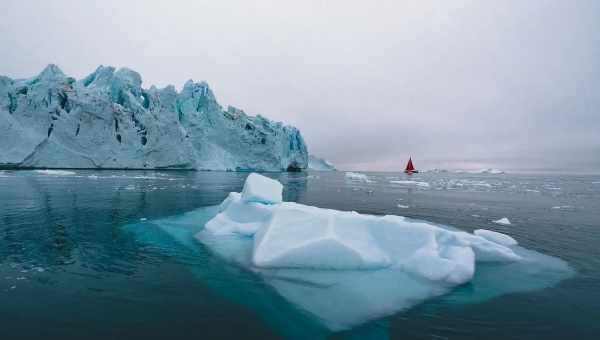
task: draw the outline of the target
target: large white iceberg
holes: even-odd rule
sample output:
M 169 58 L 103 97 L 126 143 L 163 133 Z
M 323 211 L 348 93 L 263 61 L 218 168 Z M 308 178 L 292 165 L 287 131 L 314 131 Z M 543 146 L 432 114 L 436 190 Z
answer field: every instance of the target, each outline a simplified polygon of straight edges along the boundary
M 272 203 L 244 202 L 243 194 L 231 193 L 221 206 L 217 215 L 206 223 L 206 227 L 196 234 L 196 238 L 222 257 L 259 274 L 285 298 L 313 314 L 331 329 L 344 329 L 374 318 L 407 308 L 423 300 L 446 293 L 455 286 L 467 283 L 473 279 L 478 264 L 491 262 L 500 265 L 532 261 L 531 255 L 525 255 L 510 236 L 496 232 L 480 230 L 473 234 L 398 216 L 374 216 L 314 207 L 290 202 Z M 261 175 L 250 175 L 245 185 L 260 191 Z M 342 311 L 331 306 L 344 303 L 356 306 Z M 266 195 L 271 195 L 272 187 L 269 179 L 262 188 Z
M 275 202 L 279 195 L 273 195 L 273 181 L 255 174 L 248 177 L 245 185 L 253 188 L 252 193 L 269 199 L 245 201 L 243 193 L 232 193 L 217 207 L 207 207 L 182 215 L 129 226 L 145 242 L 158 242 L 158 249 L 169 249 L 172 244 L 159 238 L 160 231 L 204 259 L 206 249 L 232 265 L 216 264 L 208 269 L 205 265 L 193 267 L 193 271 L 216 290 L 255 310 L 269 323 L 288 336 L 302 338 L 324 338 L 322 327 L 335 331 L 351 328 L 371 320 L 385 317 L 434 297 L 446 298 L 451 303 L 474 303 L 509 293 L 530 291 L 550 286 L 570 276 L 573 272 L 564 261 L 522 248 L 510 236 L 486 230 L 469 233 L 447 227 L 397 216 L 374 216 L 315 207 L 289 202 Z M 258 275 L 262 282 L 275 289 L 260 288 L 251 278 L 239 279 L 239 268 L 244 268 L 246 273 Z M 442 297 L 460 285 L 469 286 Z M 272 296 L 272 290 L 278 294 L 278 298 Z M 287 301 L 292 307 L 285 305 L 281 300 Z
M 223 109 L 206 82 L 187 81 L 179 93 L 174 86 L 142 88 L 142 77 L 135 71 L 125 68 L 101 67 L 80 81 L 67 76 L 55 65 L 49 65 L 37 76 L 26 79 L 16 79 L 0 76 L 0 167 L 51 168 L 117 168 L 158 169 L 163 168 L 211 170 L 254 170 L 273 171 L 306 169 L 308 161 L 307 148 L 300 133 L 296 128 L 258 116 L 247 116 L 244 111 L 231 107 Z
M 248 176 L 241 195 L 233 193 L 227 198 L 220 213 L 207 223 L 207 228 L 197 236 L 201 241 L 207 232 L 215 235 L 238 234 L 253 236 L 254 241 L 251 261 L 253 266 L 264 268 L 292 268 L 345 270 L 394 268 L 428 280 L 442 281 L 451 284 L 460 284 L 469 281 L 473 275 L 476 261 L 494 261 L 498 262 L 517 261 L 520 257 L 504 244 L 493 241 L 499 237 L 485 237 L 442 228 L 428 223 L 411 221 L 399 216 L 390 215 L 381 217 L 314 207 L 280 200 L 282 186 L 276 181 L 254 173 Z M 274 190 L 279 190 L 279 195 L 275 194 Z

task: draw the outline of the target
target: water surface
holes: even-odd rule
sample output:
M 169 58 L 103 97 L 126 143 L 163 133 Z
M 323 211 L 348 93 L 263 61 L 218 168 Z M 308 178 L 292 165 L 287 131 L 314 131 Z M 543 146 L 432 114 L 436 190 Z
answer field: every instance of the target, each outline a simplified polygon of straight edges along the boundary
M 375 214 L 396 214 L 452 226 L 467 231 L 484 228 L 511 234 L 523 247 L 566 260 L 576 274 L 552 287 L 465 303 L 473 294 L 466 285 L 441 298 L 434 299 L 410 309 L 347 331 L 332 333 L 280 297 L 256 276 L 226 263 L 198 245 L 198 251 L 189 252 L 174 242 L 148 242 L 123 226 L 182 214 L 204 206 L 218 205 L 230 191 L 239 191 L 247 174 L 222 172 L 96 171 L 75 170 L 71 173 L 52 174 L 33 171 L 0 171 L 0 339 L 55 338 L 60 339 L 103 338 L 136 339 L 160 338 L 179 339 L 202 338 L 277 338 L 310 334 L 316 337 L 343 338 L 523 338 L 597 338 L 600 334 L 600 208 L 600 176 L 564 175 L 489 175 L 430 173 L 408 176 L 397 173 L 369 173 L 370 183 L 347 180 L 342 172 L 268 173 L 285 185 L 284 199 L 321 207 Z M 512 225 L 500 225 L 492 222 L 502 217 L 510 218 Z M 287 324 L 284 331 L 272 325 Z M 258 309 L 253 299 L 264 306 Z

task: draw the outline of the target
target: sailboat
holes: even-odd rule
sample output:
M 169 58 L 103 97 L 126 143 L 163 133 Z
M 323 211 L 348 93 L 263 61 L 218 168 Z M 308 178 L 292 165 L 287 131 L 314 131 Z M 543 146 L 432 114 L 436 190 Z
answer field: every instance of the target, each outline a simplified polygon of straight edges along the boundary
M 405 173 L 410 174 L 414 173 L 418 173 L 418 170 L 415 169 L 413 164 L 412 161 L 411 157 L 409 157 L 409 160 L 404 171 Z

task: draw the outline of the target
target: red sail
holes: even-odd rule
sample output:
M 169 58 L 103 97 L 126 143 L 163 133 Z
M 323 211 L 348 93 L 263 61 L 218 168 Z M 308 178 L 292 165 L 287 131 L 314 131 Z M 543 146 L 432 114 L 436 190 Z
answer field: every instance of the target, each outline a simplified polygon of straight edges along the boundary
M 411 172 L 415 170 L 414 166 L 413 165 L 412 160 L 410 157 L 405 170 L 407 172 Z

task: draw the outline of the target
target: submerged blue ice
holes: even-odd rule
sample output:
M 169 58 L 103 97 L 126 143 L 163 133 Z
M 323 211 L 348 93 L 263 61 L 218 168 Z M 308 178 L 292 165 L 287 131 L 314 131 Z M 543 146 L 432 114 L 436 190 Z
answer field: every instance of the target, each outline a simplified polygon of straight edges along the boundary
M 193 272 L 218 292 L 254 310 L 275 328 L 287 336 L 316 337 L 329 330 L 337 331 L 359 326 L 370 320 L 381 318 L 406 309 L 434 297 L 439 297 L 455 304 L 476 303 L 506 294 L 536 290 L 554 285 L 573 274 L 573 270 L 562 260 L 522 248 L 500 234 L 477 232 L 501 240 L 505 245 L 474 235 L 420 221 L 415 221 L 396 216 L 377 217 L 323 209 L 286 202 L 273 204 L 274 184 L 266 181 L 261 186 L 271 188 L 262 192 L 261 202 L 244 202 L 244 194 L 231 194 L 220 206 L 206 207 L 182 215 L 125 226 L 143 243 L 155 246 L 181 259 L 213 253 L 217 262 L 207 268 L 191 265 Z M 249 191 L 255 196 L 260 189 L 255 186 Z M 315 223 L 326 218 L 327 226 Z

